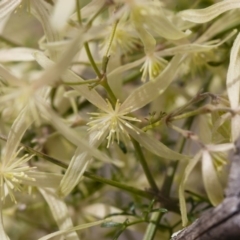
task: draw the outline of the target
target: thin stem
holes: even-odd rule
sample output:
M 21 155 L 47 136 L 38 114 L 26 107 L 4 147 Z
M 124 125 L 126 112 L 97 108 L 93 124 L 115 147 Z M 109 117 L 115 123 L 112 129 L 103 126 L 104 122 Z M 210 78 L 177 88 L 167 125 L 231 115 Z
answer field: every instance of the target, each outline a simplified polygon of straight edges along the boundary
M 99 79 L 100 80 L 102 79 L 102 75 L 99 70 L 92 55 L 90 50 L 89 45 L 86 41 L 84 44 L 84 47 L 87 54 L 89 60 L 95 72 Z
M 81 9 L 80 2 L 79 0 L 78 0 L 76 0 L 77 14 L 78 21 L 81 27 L 82 23 L 81 14 L 80 7 Z
M 95 62 L 95 60 L 94 60 L 89 47 L 88 42 L 85 42 L 84 45 L 85 50 L 87 54 L 89 60 L 95 72 L 99 79 L 99 81 L 102 77 L 102 75 L 99 70 Z M 79 24 L 81 27 L 82 23 L 80 8 L 80 4 L 79 0 L 76 0 L 77 10 L 77 15 Z
M 103 178 L 87 171 L 85 171 L 83 175 L 88 178 L 89 178 L 98 182 L 104 183 L 111 186 L 116 187 L 132 194 L 133 194 L 149 199 L 153 199 L 154 197 L 151 193 L 129 186 L 125 184 L 120 183 L 109 179 Z
M 116 32 L 117 26 L 119 21 L 118 20 L 114 22 L 110 37 L 108 42 L 106 51 L 104 55 L 105 56 L 109 56 L 109 54 L 113 40 Z
M 102 81 L 101 85 L 104 87 L 108 94 L 111 102 L 115 107 L 115 105 L 117 101 L 117 99 L 114 94 L 107 81 L 107 79 L 104 79 L 104 81 Z
M 152 189 L 153 190 L 157 192 L 158 192 L 158 187 L 156 183 L 148 166 L 144 156 L 141 148 L 138 142 L 132 138 L 131 139 L 131 140 L 134 146 L 136 153 L 137 156 L 140 162 L 145 174 L 148 181 Z

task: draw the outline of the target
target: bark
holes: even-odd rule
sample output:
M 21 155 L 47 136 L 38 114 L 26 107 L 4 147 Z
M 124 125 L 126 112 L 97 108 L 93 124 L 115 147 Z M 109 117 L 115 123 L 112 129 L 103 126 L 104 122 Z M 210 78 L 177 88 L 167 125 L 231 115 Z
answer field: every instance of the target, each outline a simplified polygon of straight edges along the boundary
M 224 200 L 221 204 L 216 207 L 211 209 L 206 212 L 190 226 L 184 229 L 176 236 L 171 239 L 174 240 L 240 240 L 240 138 L 235 143 L 236 147 L 234 153 L 230 159 L 231 163 L 229 174 L 228 185 L 226 191 L 225 189 L 226 196 Z

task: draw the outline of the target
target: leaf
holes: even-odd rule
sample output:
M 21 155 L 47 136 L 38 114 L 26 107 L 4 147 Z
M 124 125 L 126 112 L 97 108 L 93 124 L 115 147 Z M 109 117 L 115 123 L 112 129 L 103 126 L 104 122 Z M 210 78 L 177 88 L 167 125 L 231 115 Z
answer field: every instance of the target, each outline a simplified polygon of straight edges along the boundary
M 202 150 L 195 155 L 193 159 L 190 160 L 186 168 L 185 169 L 182 180 L 181 181 L 179 187 L 179 196 L 180 208 L 182 221 L 182 225 L 185 226 L 186 226 L 188 222 L 187 213 L 186 203 L 184 194 L 185 186 L 186 183 L 189 177 L 189 176 L 193 169 L 196 165 L 200 159 L 202 154 Z
M 202 169 L 203 181 L 205 188 L 206 191 L 209 198 L 209 199 L 214 206 L 218 205 L 223 199 L 223 190 L 218 178 L 216 171 L 213 164 L 212 159 L 209 152 L 207 150 L 203 150 L 202 159 Z
M 240 8 L 240 4 L 239 0 L 228 0 L 226 1 L 222 1 L 204 9 L 190 10 L 186 10 L 179 13 L 180 16 L 185 20 L 190 21 L 196 23 L 204 23 L 210 21 L 218 16 L 223 13 L 229 10 L 237 8 Z

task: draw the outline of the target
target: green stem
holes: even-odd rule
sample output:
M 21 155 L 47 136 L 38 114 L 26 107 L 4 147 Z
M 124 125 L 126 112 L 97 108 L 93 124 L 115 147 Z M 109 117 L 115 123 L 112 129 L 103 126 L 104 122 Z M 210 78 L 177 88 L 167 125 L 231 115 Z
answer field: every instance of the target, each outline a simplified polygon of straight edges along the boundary
M 140 162 L 145 174 L 148 181 L 152 189 L 153 190 L 157 192 L 159 191 L 158 188 L 158 187 L 156 183 L 148 166 L 144 156 L 141 148 L 138 142 L 132 138 L 131 139 L 131 140 L 134 146 L 136 153 L 137 156 Z
M 81 14 L 80 7 L 81 9 L 80 2 L 79 0 L 78 0 L 76 0 L 77 15 L 77 16 L 80 27 L 82 24 Z
M 95 60 L 94 60 L 89 47 L 88 42 L 85 42 L 84 45 L 85 50 L 92 67 L 93 67 L 94 70 L 100 81 L 102 79 L 102 75 L 99 70 L 95 62 Z M 79 0 L 76 0 L 77 12 L 77 16 L 80 27 L 82 24 L 81 14 L 80 9 L 80 4 Z
M 117 182 L 109 179 L 103 178 L 87 171 L 85 171 L 83 175 L 86 177 L 96 181 L 99 182 L 115 187 L 116 187 L 132 194 L 134 194 L 148 199 L 152 199 L 155 197 L 150 193 L 136 188 Z
M 100 80 L 102 79 L 102 75 L 99 70 L 92 55 L 90 50 L 89 45 L 86 41 L 84 44 L 84 47 L 87 54 L 89 60 L 95 72 L 99 79 Z
M 114 94 L 107 81 L 107 79 L 104 79 L 101 83 L 102 86 L 104 87 L 108 94 L 111 102 L 113 105 L 114 107 L 117 101 L 117 99 Z
M 104 55 L 104 56 L 108 57 L 109 55 L 109 54 L 113 40 L 116 32 L 117 26 L 119 21 L 118 20 L 114 22 L 110 37 L 107 45 L 107 49 Z

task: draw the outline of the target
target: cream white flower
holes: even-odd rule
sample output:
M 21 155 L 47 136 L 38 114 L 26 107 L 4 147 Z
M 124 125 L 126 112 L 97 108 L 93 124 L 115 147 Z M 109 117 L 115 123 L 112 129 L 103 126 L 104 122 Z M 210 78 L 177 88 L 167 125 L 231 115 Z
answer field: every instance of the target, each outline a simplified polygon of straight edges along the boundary
M 182 218 L 182 223 L 185 227 L 188 221 L 187 216 L 186 200 L 185 202 L 184 194 L 185 186 L 190 174 L 199 161 L 201 161 L 202 167 L 202 173 L 204 186 L 207 194 L 211 203 L 215 206 L 219 204 L 223 199 L 223 189 L 220 182 L 216 171 L 220 165 L 219 164 L 225 164 L 225 161 L 217 156 L 217 154 L 225 152 L 230 150 L 234 148 L 234 143 L 227 143 L 223 144 L 215 145 L 209 144 L 204 146 L 189 162 L 185 169 L 184 174 L 179 187 L 179 195 L 180 207 Z
M 140 70 L 142 73 L 142 80 L 144 83 L 147 79 L 151 80 L 154 80 L 160 73 L 165 66 L 167 65 L 167 61 L 164 59 L 158 56 L 157 56 L 154 52 L 147 55 L 146 54 L 146 59 L 141 69 Z
M 16 200 L 14 196 L 14 191 L 23 191 L 24 188 L 22 184 L 23 180 L 34 181 L 35 181 L 35 178 L 27 176 L 27 172 L 28 172 L 33 169 L 34 168 L 32 168 L 26 164 L 32 157 L 32 155 L 30 155 L 26 154 L 19 158 L 18 156 L 20 152 L 21 152 L 23 148 L 21 148 L 11 157 L 13 158 L 9 160 L 11 164 L 8 164 L 8 159 L 3 158 L 0 163 L 0 180 L 1 196 L 1 200 L 4 200 L 6 195 L 9 194 L 10 197 L 12 201 L 16 202 Z
M 128 116 L 126 116 L 126 112 L 119 109 L 121 105 L 118 99 L 115 106 L 115 108 L 114 109 L 112 105 L 107 99 L 107 103 L 108 109 L 104 111 L 106 112 L 100 113 L 90 113 L 90 115 L 95 116 L 90 118 L 91 120 L 88 124 L 90 127 L 90 131 L 96 133 L 95 138 L 99 139 L 103 136 L 108 135 L 107 138 L 108 142 L 106 147 L 109 147 L 111 142 L 112 144 L 116 136 L 117 141 L 119 144 L 120 138 L 124 140 L 125 136 L 129 137 L 129 135 L 126 129 L 126 126 L 131 128 L 131 125 L 127 122 L 129 121 L 142 122 L 136 118 Z

